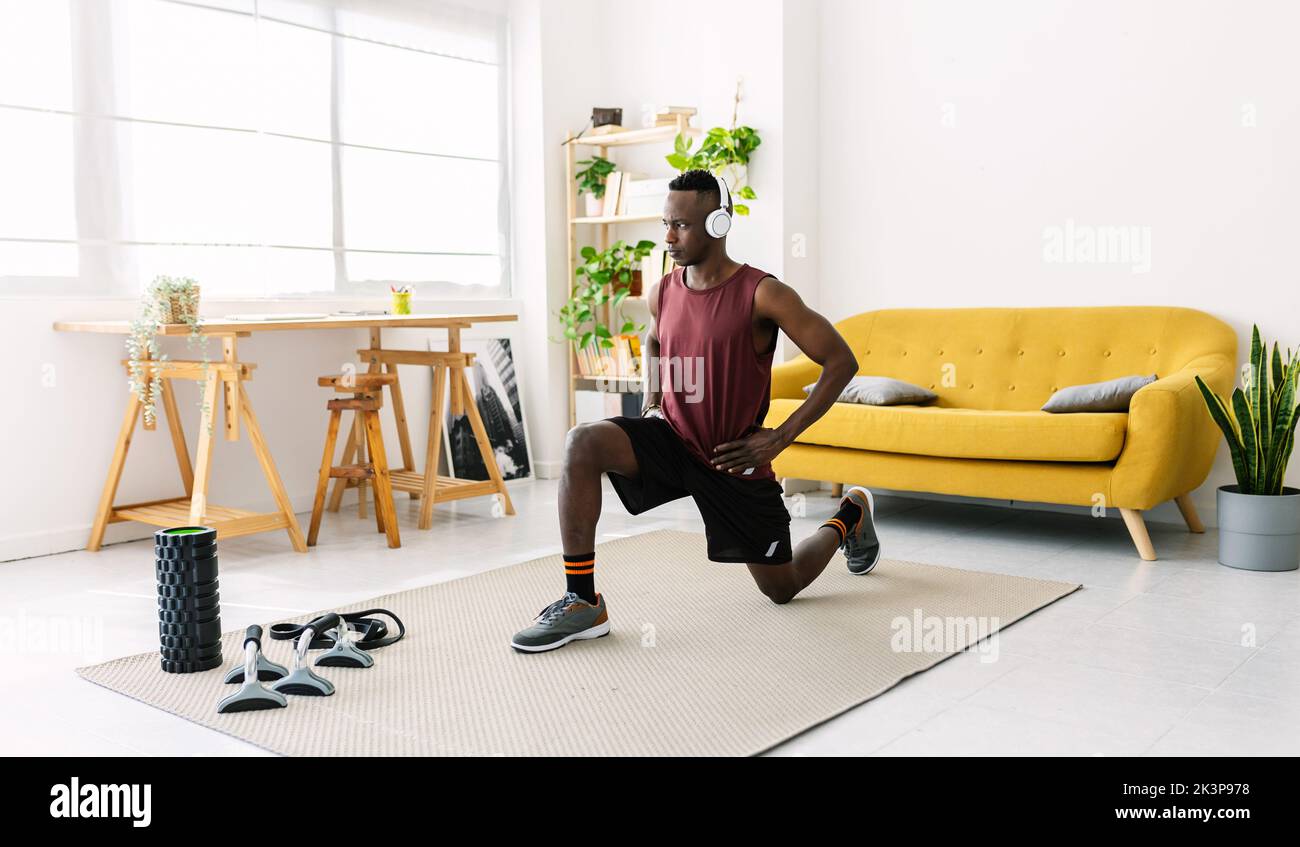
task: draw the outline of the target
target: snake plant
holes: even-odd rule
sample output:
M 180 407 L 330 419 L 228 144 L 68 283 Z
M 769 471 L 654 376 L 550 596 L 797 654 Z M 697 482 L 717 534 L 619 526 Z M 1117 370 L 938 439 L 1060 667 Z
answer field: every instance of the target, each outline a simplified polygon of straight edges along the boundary
M 1261 343 L 1258 326 L 1253 326 L 1250 363 L 1242 369 L 1242 386 L 1234 389 L 1229 404 L 1212 392 L 1198 374 L 1195 381 L 1205 399 L 1210 415 L 1224 433 L 1241 494 L 1281 495 L 1286 467 L 1293 449 L 1297 421 L 1300 417 L 1300 408 L 1297 404 L 1297 380 L 1300 376 L 1300 362 L 1295 361 L 1292 350 L 1287 349 L 1287 362 L 1283 363 L 1277 343 L 1273 344 L 1271 359 L 1266 359 L 1266 345 Z

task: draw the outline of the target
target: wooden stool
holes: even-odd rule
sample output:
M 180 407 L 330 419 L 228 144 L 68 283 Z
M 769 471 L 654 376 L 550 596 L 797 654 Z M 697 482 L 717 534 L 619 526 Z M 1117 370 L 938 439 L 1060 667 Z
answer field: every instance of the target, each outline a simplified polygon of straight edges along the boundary
M 465 373 L 472 365 L 475 353 L 460 350 L 459 328 L 450 328 L 449 333 L 450 352 L 416 351 L 381 349 L 377 338 L 372 336 L 371 347 L 357 352 L 369 366 L 368 375 L 383 374 L 393 376 L 394 382 L 388 386 L 395 414 L 403 460 L 402 467 L 390 472 L 394 490 L 408 492 L 411 499 L 420 501 L 418 529 L 432 528 L 434 503 L 481 496 L 497 496 L 505 515 L 514 515 L 515 511 Z M 427 366 L 433 369 L 433 387 L 424 470 L 416 470 L 397 372 L 397 365 Z M 437 473 L 444 417 L 447 412 L 443 402 L 444 391 L 450 396 L 449 412 L 452 418 L 466 415 L 489 476 L 488 480 L 470 480 Z M 346 480 L 335 483 L 328 507 L 330 511 L 338 511 Z M 350 461 L 356 449 L 357 439 L 349 433 L 343 461 Z
M 318 385 L 331 388 L 341 394 L 352 394 L 351 398 L 337 398 L 326 402 L 330 415 L 307 541 L 308 546 L 315 546 L 324 508 L 326 491 L 331 478 L 355 482 L 359 488 L 362 518 L 364 517 L 365 481 L 374 479 L 375 515 L 378 531 L 386 533 L 389 548 L 401 547 L 389 471 L 378 412 L 382 405 L 383 387 L 392 383 L 395 378 L 392 374 L 361 374 L 325 375 L 318 378 Z M 354 412 L 354 429 L 360 446 L 356 464 L 333 465 L 333 457 L 342 413 L 345 409 Z

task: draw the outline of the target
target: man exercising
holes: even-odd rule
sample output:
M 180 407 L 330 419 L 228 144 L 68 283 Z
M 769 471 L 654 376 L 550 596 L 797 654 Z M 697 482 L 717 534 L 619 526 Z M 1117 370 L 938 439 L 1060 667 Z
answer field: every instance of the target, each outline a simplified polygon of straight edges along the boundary
M 647 300 L 653 321 L 645 346 L 646 376 L 660 379 L 649 383 L 641 417 L 618 416 L 572 428 L 567 436 L 558 498 L 567 591 L 511 639 L 516 651 L 540 652 L 559 648 L 573 640 L 597 638 L 610 632 L 605 597 L 594 590 L 595 532 L 602 505 L 601 475 L 606 474 L 627 511 L 636 515 L 689 494 L 696 501 L 705 525 L 709 560 L 744 563 L 761 591 L 775 603 L 785 604 L 819 576 L 838 547 L 844 549 L 850 572 L 866 574 L 881 555 L 872 517 L 873 497 L 867 489 L 854 486 L 841 500 L 838 512 L 792 552 L 788 514 L 770 462 L 831 407 L 857 370 L 857 360 L 845 340 L 824 317 L 808 308 L 794 290 L 758 268 L 734 262 L 725 251 L 733 206 L 725 182 L 704 170 L 688 170 L 671 181 L 664 209 L 665 240 L 676 267 L 650 290 Z M 823 370 L 808 399 L 777 428 L 762 427 L 770 402 L 770 371 L 780 329 Z

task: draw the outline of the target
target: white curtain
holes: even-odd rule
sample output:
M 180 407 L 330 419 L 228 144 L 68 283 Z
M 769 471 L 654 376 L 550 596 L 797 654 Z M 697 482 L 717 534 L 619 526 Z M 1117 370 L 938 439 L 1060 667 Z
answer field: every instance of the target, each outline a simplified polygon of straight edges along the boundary
M 508 297 L 510 282 L 506 137 L 506 41 L 504 17 L 493 2 L 472 8 L 402 0 L 0 0 L 0 294 L 134 295 L 157 274 L 195 277 L 210 296 L 269 297 L 386 292 L 388 284 L 414 284 L 424 297 Z

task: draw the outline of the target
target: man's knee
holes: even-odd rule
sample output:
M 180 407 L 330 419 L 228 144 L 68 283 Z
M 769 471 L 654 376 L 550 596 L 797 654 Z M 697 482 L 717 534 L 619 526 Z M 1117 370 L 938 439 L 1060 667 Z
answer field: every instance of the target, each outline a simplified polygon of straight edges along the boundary
M 784 589 L 779 590 L 764 590 L 765 595 L 774 603 L 780 605 L 787 604 L 796 597 L 796 592 L 791 591 Z
M 775 604 L 785 604 L 791 601 L 798 593 L 798 589 L 792 584 L 793 580 L 788 578 L 783 574 L 770 573 L 756 580 L 759 590 Z M 767 565 L 751 565 L 751 568 L 758 568 L 771 569 L 775 566 Z
M 601 445 L 601 433 L 594 423 L 584 423 L 571 428 L 566 435 L 564 462 L 566 466 L 596 467 L 600 469 L 603 465 Z

